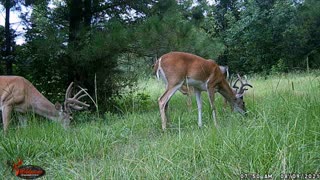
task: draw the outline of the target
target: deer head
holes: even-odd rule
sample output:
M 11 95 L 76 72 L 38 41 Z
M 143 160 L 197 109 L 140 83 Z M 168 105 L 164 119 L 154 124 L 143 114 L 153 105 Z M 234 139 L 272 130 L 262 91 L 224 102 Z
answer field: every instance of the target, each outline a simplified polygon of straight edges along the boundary
M 78 92 L 72 97 L 71 96 L 73 88 L 73 82 L 71 82 L 66 91 L 65 98 L 65 102 L 64 100 L 63 107 L 60 103 L 56 103 L 55 106 L 55 107 L 59 112 L 59 120 L 60 118 L 65 128 L 68 127 L 72 118 L 72 110 L 76 110 L 78 111 L 90 106 L 90 105 L 84 102 L 83 102 L 79 100 L 89 95 L 86 91 L 86 89 L 84 89 L 79 86 L 80 89 L 82 89 Z
M 237 78 L 233 83 L 233 78 L 231 78 L 230 83 L 230 87 L 232 87 L 234 93 L 236 98 L 235 103 L 236 105 L 234 110 L 240 112 L 241 114 L 245 114 L 246 112 L 245 101 L 244 103 L 243 97 L 245 93 L 248 89 L 246 87 L 254 88 L 253 87 L 253 86 L 247 82 L 247 79 L 245 75 L 243 79 L 239 74 L 237 74 Z M 240 87 L 238 86 L 238 82 L 240 83 Z

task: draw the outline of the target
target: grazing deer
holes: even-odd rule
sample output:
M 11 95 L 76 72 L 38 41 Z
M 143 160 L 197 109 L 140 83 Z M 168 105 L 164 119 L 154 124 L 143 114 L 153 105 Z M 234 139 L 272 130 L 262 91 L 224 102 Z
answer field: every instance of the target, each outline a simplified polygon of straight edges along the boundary
M 216 119 L 216 109 L 214 103 L 214 95 L 217 90 L 230 104 L 233 110 L 245 114 L 246 114 L 243 99 L 243 94 L 235 94 L 225 78 L 218 65 L 214 61 L 210 61 L 192 54 L 181 52 L 171 52 L 160 57 L 156 62 L 154 66 L 154 70 L 159 80 L 161 77 L 166 85 L 166 90 L 158 100 L 162 122 L 162 129 L 165 130 L 167 121 L 166 113 L 168 105 L 168 102 L 174 93 L 184 85 L 193 87 L 196 97 L 198 109 L 198 126 L 202 127 L 202 108 L 201 91 L 207 91 L 212 111 L 214 123 L 217 128 L 218 125 Z M 247 83 L 243 85 L 242 90 L 246 86 L 251 86 Z
M 2 114 L 3 125 L 4 133 L 6 133 L 9 125 L 10 117 L 12 110 L 23 113 L 28 112 L 34 112 L 51 120 L 59 122 L 66 128 L 70 123 L 70 119 L 72 119 L 71 112 L 72 109 L 77 110 L 81 110 L 85 107 L 89 107 L 89 105 L 79 100 L 89 94 L 83 88 L 76 94 L 72 97 L 70 97 L 73 83 L 70 84 L 66 91 L 65 100 L 63 106 L 59 103 L 53 104 L 48 100 L 26 79 L 22 77 L 18 76 L 0 76 L 0 103 Z
M 192 95 L 194 91 L 193 87 L 190 87 L 186 85 L 182 85 L 180 89 L 179 90 L 182 94 L 187 96 L 187 104 L 189 111 L 192 105 L 191 95 Z M 226 79 L 229 79 L 229 70 L 228 66 L 219 66 L 219 68 L 222 73 Z M 215 61 L 210 59 L 209 61 Z

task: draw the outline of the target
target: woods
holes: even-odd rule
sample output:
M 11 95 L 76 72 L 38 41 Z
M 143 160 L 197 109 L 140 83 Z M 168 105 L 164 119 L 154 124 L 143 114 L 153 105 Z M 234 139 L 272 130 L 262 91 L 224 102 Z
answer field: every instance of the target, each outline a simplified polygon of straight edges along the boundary
M 196 54 L 205 58 L 215 59 L 220 65 L 229 65 L 231 72 L 266 74 L 299 71 L 304 71 L 308 69 L 318 69 L 320 65 L 320 10 L 320 2 L 316 0 L 270 0 L 266 1 L 256 0 L 231 0 L 209 1 L 200 0 L 196 1 L 186 0 L 181 1 L 169 0 L 156 1 L 152 0 L 134 1 L 130 0 L 60 0 L 47 1 L 29 0 L 15 0 L 8 4 L 9 0 L 0 1 L 9 16 L 8 7 L 18 13 L 22 6 L 28 7 L 32 11 L 29 16 L 25 13 L 20 14 L 25 30 L 25 42 L 19 46 L 14 42 L 14 38 L 18 33 L 7 23 L 5 27 L 0 26 L 1 58 L 1 65 L 0 70 L 2 74 L 12 74 L 24 76 L 36 84 L 45 95 L 54 100 L 62 100 L 64 89 L 72 80 L 86 87 L 94 94 L 94 77 L 97 77 L 98 96 L 101 103 L 102 111 L 115 109 L 107 105 L 114 101 L 114 97 L 121 97 L 124 88 L 134 88 L 139 77 L 151 74 L 151 67 L 155 60 L 163 54 L 172 51 L 182 51 Z
M 2 119 L 0 134 L 0 177 L 13 180 L 26 167 L 39 167 L 45 171 L 44 179 L 248 179 L 256 178 L 263 179 L 320 179 L 320 120 L 320 0 L 95 0 L 0 0 L 0 74 L 0 92 Z M 163 78 L 165 83 L 156 80 L 155 74 Z M 9 19 L 19 15 L 19 22 Z

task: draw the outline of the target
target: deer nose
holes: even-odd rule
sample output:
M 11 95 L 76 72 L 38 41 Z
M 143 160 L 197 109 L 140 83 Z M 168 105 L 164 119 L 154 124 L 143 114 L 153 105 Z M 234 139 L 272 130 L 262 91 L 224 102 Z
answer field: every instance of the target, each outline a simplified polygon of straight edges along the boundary
M 244 110 L 238 107 L 235 107 L 234 110 L 234 112 L 238 112 L 243 115 L 245 115 L 247 112 Z

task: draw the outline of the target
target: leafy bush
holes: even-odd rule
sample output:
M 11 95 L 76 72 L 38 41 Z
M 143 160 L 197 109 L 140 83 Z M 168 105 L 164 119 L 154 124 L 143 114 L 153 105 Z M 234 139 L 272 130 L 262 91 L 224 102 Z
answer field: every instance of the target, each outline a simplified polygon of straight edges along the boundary
M 277 63 L 278 64 L 273 65 L 271 68 L 271 73 L 274 74 L 286 72 L 287 70 L 286 66 L 283 60 L 284 59 L 279 59 Z
M 151 97 L 148 93 L 144 92 L 135 93 L 131 92 L 125 94 L 120 97 L 116 98 L 116 103 L 114 106 L 117 110 L 119 112 L 123 113 L 146 112 L 151 110 L 152 108 L 152 102 Z

